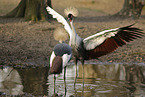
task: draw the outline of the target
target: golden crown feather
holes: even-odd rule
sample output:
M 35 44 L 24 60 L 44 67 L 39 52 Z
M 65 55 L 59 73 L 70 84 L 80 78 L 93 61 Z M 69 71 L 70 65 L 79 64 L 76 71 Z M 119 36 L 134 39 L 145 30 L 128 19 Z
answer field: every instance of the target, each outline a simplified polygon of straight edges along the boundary
M 54 32 L 53 35 L 55 40 L 63 42 L 61 41 L 63 41 L 67 40 L 68 36 L 68 35 L 66 31 L 63 27 L 57 27 Z
M 79 12 L 78 11 L 75 7 L 68 7 L 70 8 L 66 8 L 64 11 L 64 12 L 67 17 L 70 13 L 71 14 L 75 17 L 77 17 Z

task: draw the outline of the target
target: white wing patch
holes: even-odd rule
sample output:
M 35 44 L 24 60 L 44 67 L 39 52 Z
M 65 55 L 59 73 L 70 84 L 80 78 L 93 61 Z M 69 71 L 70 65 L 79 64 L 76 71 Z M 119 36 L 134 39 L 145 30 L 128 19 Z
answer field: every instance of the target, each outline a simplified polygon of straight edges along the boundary
M 107 39 L 111 37 L 116 36 L 114 35 L 118 33 L 118 29 L 120 28 L 114 28 L 116 29 L 105 30 L 103 31 L 88 37 L 83 40 L 84 44 L 84 48 L 85 46 L 86 50 L 90 50 L 93 49 L 101 44 Z
M 65 54 L 62 56 L 63 62 L 63 67 L 65 67 L 68 63 L 71 58 L 72 54 L 71 55 Z
M 47 9 L 48 13 L 52 15 L 54 19 L 55 18 L 56 18 L 58 22 L 62 23 L 64 26 L 64 27 L 69 34 L 70 38 L 72 37 L 72 30 L 67 22 L 64 18 L 63 16 L 62 16 L 58 13 L 48 6 L 46 9 Z
M 50 58 L 50 67 L 52 67 L 52 62 L 55 57 L 56 57 L 54 51 L 53 51 Z

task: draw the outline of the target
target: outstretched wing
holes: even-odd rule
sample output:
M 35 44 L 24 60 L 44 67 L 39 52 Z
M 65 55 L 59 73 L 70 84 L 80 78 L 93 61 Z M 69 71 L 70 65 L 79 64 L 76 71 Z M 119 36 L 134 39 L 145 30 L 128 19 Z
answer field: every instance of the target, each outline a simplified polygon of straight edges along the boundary
M 67 22 L 63 16 L 62 16 L 58 13 L 48 6 L 46 8 L 49 14 L 50 14 L 54 17 L 52 18 L 56 18 L 58 22 L 62 23 L 64 26 L 64 27 L 69 34 L 71 38 L 72 30 Z
M 101 44 L 108 38 L 112 37 L 116 35 L 118 30 L 119 30 L 119 28 L 115 28 L 115 29 L 106 30 L 101 32 L 98 32 L 98 33 L 88 37 L 83 40 L 85 49 L 88 50 L 94 49 L 95 47 L 100 45 Z
M 83 41 L 84 43 L 84 47 L 86 48 L 88 55 L 89 58 L 87 59 L 90 59 L 102 56 L 107 54 L 113 51 L 118 48 L 118 47 L 126 44 L 126 42 L 129 42 L 137 38 L 142 38 L 140 37 L 144 35 L 143 34 L 142 30 L 134 27 L 130 27 L 133 25 L 130 25 L 125 27 L 119 28 L 117 28 L 103 31 L 89 37 L 84 39 Z

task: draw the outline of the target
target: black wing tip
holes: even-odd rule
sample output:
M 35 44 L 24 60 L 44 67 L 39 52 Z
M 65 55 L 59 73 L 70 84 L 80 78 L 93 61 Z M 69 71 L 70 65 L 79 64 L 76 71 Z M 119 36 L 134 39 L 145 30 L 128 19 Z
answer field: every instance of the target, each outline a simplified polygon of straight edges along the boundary
M 135 24 L 132 24 L 128 26 L 122 27 L 119 29 L 118 36 L 120 37 L 127 42 L 129 42 L 134 40 L 138 38 L 142 38 L 144 35 L 145 34 L 142 29 L 140 29 L 136 27 L 131 27 L 137 23 L 133 23 Z
M 137 23 L 134 23 L 127 26 L 123 27 L 120 28 L 129 28 L 135 25 Z
M 131 27 L 137 23 L 133 23 L 133 24 L 127 26 L 127 27 Z
M 120 31 L 127 30 L 130 32 L 136 33 L 145 34 L 143 31 L 145 31 L 141 29 L 136 27 L 131 27 L 137 23 L 133 23 L 133 24 L 123 27 L 120 28 Z

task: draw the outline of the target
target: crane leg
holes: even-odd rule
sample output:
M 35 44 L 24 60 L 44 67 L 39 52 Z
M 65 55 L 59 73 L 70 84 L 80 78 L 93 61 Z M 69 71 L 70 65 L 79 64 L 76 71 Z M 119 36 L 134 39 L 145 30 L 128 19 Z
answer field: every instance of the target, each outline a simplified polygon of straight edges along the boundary
M 56 81 L 55 73 L 54 75 L 54 95 L 55 93 L 55 79 Z
M 84 64 L 82 64 L 82 68 L 83 74 L 82 73 L 83 79 L 83 85 L 84 83 Z
M 82 96 L 84 96 L 84 60 L 83 59 L 81 60 L 82 66 L 82 73 L 83 83 Z
M 64 80 L 65 92 L 65 97 L 66 95 L 67 90 L 66 87 L 66 76 L 65 78 L 66 74 L 65 76 L 66 72 L 66 65 L 64 68 Z
M 74 87 L 75 90 L 75 86 L 77 79 L 77 59 L 75 59 L 75 70 L 76 68 L 75 74 Z

